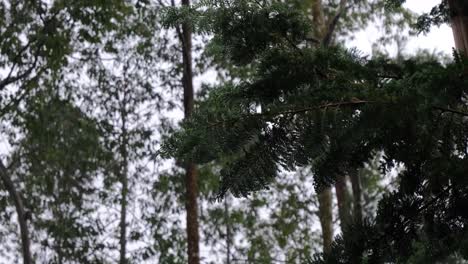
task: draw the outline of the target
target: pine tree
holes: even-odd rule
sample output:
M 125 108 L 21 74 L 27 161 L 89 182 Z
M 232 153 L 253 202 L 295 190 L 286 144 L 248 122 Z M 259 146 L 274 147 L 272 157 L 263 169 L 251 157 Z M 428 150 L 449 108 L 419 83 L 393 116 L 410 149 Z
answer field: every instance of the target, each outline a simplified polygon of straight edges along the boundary
M 383 12 L 383 3 L 376 1 L 363 1 L 358 3 L 357 6 L 348 5 L 347 1 L 342 1 L 338 6 L 335 2 L 321 1 L 289 1 L 284 3 L 294 9 L 313 19 L 315 22 L 311 27 L 307 36 L 308 41 L 307 45 L 321 45 L 320 40 L 322 39 L 326 42 L 341 42 L 339 34 L 345 35 L 348 34 L 360 26 L 362 27 L 371 21 L 382 19 L 387 27 L 395 23 L 395 17 L 401 15 L 409 20 L 410 15 L 404 10 L 399 10 L 396 12 Z M 332 194 L 330 188 L 324 188 L 319 197 L 321 203 L 319 214 L 321 217 L 322 228 L 324 236 L 324 247 L 329 250 L 333 237 L 333 225 Z M 345 175 L 335 184 L 339 201 L 339 213 L 343 227 L 348 225 L 351 221 L 351 193 L 349 193 L 347 185 L 347 176 Z M 238 78 L 249 78 L 248 72 L 251 68 L 248 66 L 243 68 L 238 65 L 231 65 L 215 53 L 213 55 L 216 67 L 222 66 L 228 73 L 222 76 L 223 79 L 230 78 L 235 81 Z M 222 44 L 215 41 L 208 46 L 208 52 L 218 49 L 222 49 Z M 353 177 L 354 189 L 357 193 L 359 190 L 356 177 Z M 408 21 L 403 20 L 399 24 L 404 26 Z M 269 1 L 264 1 L 262 5 L 268 5 Z M 373 10 L 372 17 L 367 10 Z M 348 16 L 344 13 L 353 13 Z M 359 201 L 359 199 L 355 199 L 354 202 Z
M 466 116 L 466 60 L 456 54 L 454 62 L 444 65 L 434 60 L 426 61 L 411 59 L 396 62 L 385 58 L 366 59 L 353 52 L 335 46 L 312 48 L 307 46 L 307 20 L 281 3 L 259 6 L 248 1 L 211 3 L 203 13 L 204 23 L 208 23 L 227 58 L 238 65 L 251 65 L 254 70 L 251 78 L 235 83 L 227 83 L 211 92 L 206 100 L 200 103 L 193 117 L 185 122 L 183 129 L 167 141 L 165 150 L 175 156 L 204 163 L 219 159 L 222 163 L 221 196 L 228 191 L 238 196 L 243 196 L 267 187 L 280 169 L 293 170 L 298 166 L 312 165 L 316 187 L 320 189 L 337 181 L 336 176 L 358 169 L 374 155 L 375 151 L 383 151 L 382 170 L 388 172 L 401 163 L 405 169 L 399 172 L 400 184 L 397 191 L 385 196 L 379 204 L 378 214 L 374 222 L 365 221 L 344 231 L 346 240 L 337 239 L 330 253 L 316 259 L 320 263 L 404 262 L 411 258 L 414 248 L 436 261 L 452 254 L 464 252 L 464 234 L 465 215 L 460 211 L 466 200 L 464 193 L 467 188 L 462 176 L 466 168 L 466 125 L 463 120 Z M 421 30 L 429 23 L 438 22 L 435 11 L 417 21 Z M 398 8 L 402 1 L 387 2 L 386 8 Z M 446 10 L 447 2 L 443 2 L 438 10 Z M 243 31 L 235 31 L 240 24 Z

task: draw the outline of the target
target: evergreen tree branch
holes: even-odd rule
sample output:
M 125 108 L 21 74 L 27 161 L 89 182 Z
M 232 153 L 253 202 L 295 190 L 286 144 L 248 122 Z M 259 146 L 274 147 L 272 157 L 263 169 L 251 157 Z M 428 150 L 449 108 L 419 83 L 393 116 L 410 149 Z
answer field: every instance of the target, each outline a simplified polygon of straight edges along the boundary
M 437 110 L 443 111 L 444 112 L 448 112 L 468 117 L 468 113 L 462 112 L 457 110 L 446 108 L 436 106 L 432 107 Z
M 292 115 L 304 113 L 316 110 L 331 108 L 335 108 L 345 106 L 352 106 L 366 104 L 378 103 L 378 101 L 369 101 L 357 99 L 353 99 L 352 101 L 329 103 L 321 105 L 290 110 L 281 111 L 273 112 L 258 113 L 245 115 L 244 118 L 257 117 L 272 117 L 280 115 Z M 225 120 L 218 122 L 210 124 L 209 128 L 219 125 L 227 123 L 234 123 L 237 121 L 241 121 L 242 117 L 236 118 L 229 120 Z M 380 102 L 383 103 L 385 102 Z

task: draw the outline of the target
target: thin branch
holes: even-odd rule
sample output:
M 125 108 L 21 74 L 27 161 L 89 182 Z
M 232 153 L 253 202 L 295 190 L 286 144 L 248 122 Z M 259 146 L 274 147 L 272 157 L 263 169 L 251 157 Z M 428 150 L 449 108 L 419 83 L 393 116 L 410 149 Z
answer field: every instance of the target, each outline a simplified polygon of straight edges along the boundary
M 33 261 L 30 249 L 30 237 L 27 222 L 27 212 L 23 203 L 23 197 L 17 189 L 12 180 L 6 166 L 0 160 L 0 178 L 4 188 L 8 191 L 10 197 L 14 204 L 18 219 L 20 230 L 23 259 L 24 264 L 32 264 Z
M 311 111 L 323 109 L 340 107 L 345 106 L 349 106 L 367 104 L 377 103 L 377 101 L 370 101 L 355 99 L 350 100 L 352 101 L 341 102 L 329 103 L 321 105 L 291 110 L 272 112 L 258 113 L 245 115 L 244 118 L 255 117 L 269 117 L 281 115 L 292 115 L 309 112 Z M 213 127 L 219 125 L 223 123 L 233 123 L 237 121 L 241 120 L 241 118 L 237 118 L 225 121 L 221 121 L 210 124 L 209 127 Z M 383 103 L 385 102 L 380 102 Z
M 37 79 L 40 75 L 40 74 L 46 70 L 45 66 L 44 68 L 40 69 L 35 76 L 31 78 L 17 89 L 23 93 L 19 94 L 16 98 L 14 98 L 9 102 L 2 108 L 0 110 L 0 117 L 4 116 L 7 113 L 12 109 L 18 106 L 22 100 L 26 97 L 31 89 L 31 88 L 25 89 L 23 88 L 28 87 L 29 83 Z
M 27 44 L 19 50 L 18 54 L 13 58 L 13 65 L 7 77 L 0 81 L 0 90 L 2 90 L 8 85 L 16 82 L 20 80 L 28 77 L 33 72 L 37 65 L 40 55 L 41 49 L 44 44 L 44 40 L 39 40 L 37 43 L 37 47 L 33 55 L 34 59 L 32 63 L 24 72 L 17 75 L 13 77 L 11 76 L 17 64 L 17 61 L 27 49 L 29 49 L 33 41 L 35 41 L 38 39 L 29 40 Z M 44 21 L 44 24 L 42 29 L 43 33 L 46 33 L 46 29 L 49 25 L 56 17 L 60 13 L 57 10 L 51 17 Z
M 297 109 L 283 111 L 271 112 L 248 114 L 242 117 L 238 118 L 234 118 L 230 120 L 221 121 L 209 124 L 208 127 L 212 127 L 217 126 L 223 123 L 235 123 L 243 118 L 258 117 L 271 117 L 281 115 L 292 115 L 309 112 L 311 111 L 330 108 L 334 108 L 346 106 L 353 106 L 367 104 L 373 104 L 378 103 L 387 104 L 391 102 L 376 101 L 362 100 L 353 98 L 351 101 L 341 102 L 326 103 L 321 105 L 308 107 Z M 452 113 L 468 117 L 468 113 L 463 112 L 447 108 L 437 107 L 439 106 L 434 106 L 431 108 L 438 110 Z
M 286 34 L 284 37 L 291 46 L 292 47 L 297 51 L 301 54 L 299 55 L 304 55 L 302 50 L 297 46 L 295 44 Z
M 12 78 L 13 77 L 11 77 L 18 63 L 17 61 L 19 60 L 22 55 L 31 45 L 32 41 L 30 40 L 29 40 L 24 47 L 20 49 L 17 55 L 12 59 L 13 63 L 12 67 L 11 67 L 10 71 L 5 79 L 0 82 L 0 87 L 0 89 L 2 89 L 7 85 L 2 85 L 1 83 L 5 83 Z
M 39 56 L 39 52 L 36 52 L 34 60 L 31 66 L 26 70 L 24 72 L 13 77 L 11 77 L 11 74 L 16 64 L 15 62 L 14 64 L 8 76 L 8 77 L 1 81 L 0 82 L 0 90 L 2 90 L 8 85 L 24 78 L 25 78 L 30 75 L 35 68 L 36 67 Z
M 236 262 L 252 263 L 252 260 L 255 264 L 258 260 L 258 262 L 261 262 L 265 260 L 266 259 L 245 259 L 233 258 L 232 260 Z M 272 263 L 287 263 L 289 262 L 285 260 L 281 260 L 272 258 L 269 258 L 267 259 L 272 261 Z
M 436 106 L 432 107 L 437 110 L 443 111 L 444 112 L 448 112 L 468 117 L 468 113 L 462 112 L 460 111 L 447 108 L 440 107 Z
M 305 40 L 315 44 L 320 44 L 320 40 L 316 38 L 312 37 L 306 37 Z
M 332 108 L 344 106 L 357 105 L 375 103 L 378 101 L 370 101 L 355 99 L 350 101 L 345 102 L 329 103 L 317 106 L 303 108 L 301 109 L 290 110 L 271 113 L 261 113 L 250 115 L 253 116 L 272 116 L 284 114 L 286 115 L 302 113 L 321 109 Z

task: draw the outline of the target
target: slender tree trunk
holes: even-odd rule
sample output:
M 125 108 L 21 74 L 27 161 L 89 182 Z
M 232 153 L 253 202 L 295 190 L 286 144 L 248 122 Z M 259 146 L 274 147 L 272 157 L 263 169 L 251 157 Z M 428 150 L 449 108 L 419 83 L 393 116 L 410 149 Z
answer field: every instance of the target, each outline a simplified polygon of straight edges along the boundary
M 322 230 L 323 250 L 324 253 L 328 253 L 331 251 L 331 247 L 333 239 L 334 232 L 333 227 L 333 219 L 332 196 L 331 187 L 325 187 L 318 192 L 319 210 L 319 218 Z M 311 0 L 311 8 L 312 16 L 314 27 L 313 31 L 317 38 L 321 40 L 324 35 L 325 31 L 325 20 L 324 18 L 322 0 Z
M 27 219 L 26 213 L 20 193 L 16 189 L 13 182 L 9 176 L 6 168 L 2 162 L 0 162 L 0 177 L 12 200 L 13 200 L 18 217 L 18 220 L 20 228 L 22 248 L 23 260 L 23 264 L 33 264 L 32 257 L 30 250 L 30 238 L 27 223 Z
M 190 161 L 186 166 L 186 206 L 188 250 L 188 264 L 199 264 L 199 243 L 198 202 L 198 174 L 196 165 Z M 189 118 L 192 115 L 194 104 L 193 72 L 192 67 L 192 29 L 188 23 L 183 23 L 182 28 L 182 33 L 183 67 L 184 109 L 185 119 Z M 182 0 L 182 6 L 190 6 L 190 0 Z
M 121 110 L 121 131 L 120 154 L 122 158 L 122 162 L 120 171 L 121 193 L 121 201 L 120 224 L 120 242 L 119 240 L 120 248 L 120 264 L 126 264 L 127 262 L 126 256 L 127 236 L 127 207 L 128 185 L 128 148 L 127 150 L 128 143 L 127 120 L 127 113 L 126 109 L 127 103 L 127 96 L 126 92 L 124 92 L 122 105 L 120 106 Z
M 58 264 L 63 264 L 63 258 L 62 253 L 59 247 L 58 252 Z
M 119 240 L 120 248 L 120 259 L 119 263 L 121 264 L 125 264 L 127 263 L 126 256 L 126 247 L 127 241 L 126 237 L 127 229 L 126 217 L 127 205 L 128 183 L 128 180 L 126 176 L 122 175 L 121 176 L 121 183 L 122 187 L 121 192 L 121 205 L 120 226 L 120 242 Z
M 347 176 L 343 176 L 336 179 L 335 188 L 337 198 L 338 210 L 342 232 L 343 232 L 348 228 L 351 223 L 351 205 L 350 200 L 349 198 L 350 194 L 347 187 Z
M 187 228 L 188 250 L 188 264 L 199 264 L 199 248 L 198 217 L 197 205 L 198 187 L 197 181 L 198 175 L 197 169 L 195 164 L 191 163 L 187 166 L 186 173 L 186 190 L 187 196 L 186 200 L 187 222 Z
M 362 206 L 361 194 L 362 192 L 359 171 L 355 171 L 350 174 L 351 183 L 353 192 L 353 218 L 354 222 L 358 225 L 362 224 L 363 217 Z
M 333 239 L 333 225 L 332 202 L 332 195 L 331 188 L 327 187 L 318 193 L 319 209 L 319 217 L 321 225 L 322 230 L 323 248 L 324 253 L 330 253 Z
M 121 199 L 120 203 L 121 207 L 120 216 L 120 224 L 119 222 L 120 230 L 119 244 L 120 246 L 120 255 L 119 264 L 128 264 L 126 256 L 127 250 L 127 216 L 128 194 L 129 191 L 128 186 L 128 168 L 129 164 L 128 155 L 128 147 L 129 143 L 128 136 L 128 129 L 127 125 L 128 117 L 127 105 L 129 104 L 128 97 L 128 93 L 125 86 L 118 87 L 122 89 L 122 96 L 121 100 L 118 92 L 119 100 L 119 106 L 121 126 L 121 132 L 119 146 L 119 153 L 121 158 L 121 162 L 119 170 L 119 179 L 121 186 Z M 127 67 L 126 65 L 124 68 L 124 73 L 126 76 Z M 126 79 L 124 83 L 127 83 Z
M 331 187 L 325 187 L 318 193 L 319 209 L 319 217 L 321 225 L 322 232 L 323 246 L 323 251 L 326 253 L 330 253 L 332 244 L 334 232 L 333 223 L 333 219 L 332 194 Z M 324 19 L 322 0 L 312 0 L 311 5 L 312 17 L 314 25 L 314 29 L 313 30 L 317 38 L 321 40 L 325 33 L 325 17 Z
M 348 0 L 340 0 L 335 14 L 330 16 L 326 19 L 324 15 L 324 8 L 322 0 L 312 0 L 311 6 L 316 37 L 321 41 L 322 46 L 327 47 L 332 44 L 333 36 L 340 17 L 344 14 Z M 329 252 L 331 249 L 331 245 L 333 238 L 333 214 L 331 189 L 329 188 L 323 190 L 324 194 L 319 194 L 319 202 L 320 204 L 319 211 L 322 228 L 324 245 L 324 252 Z M 347 179 L 346 175 L 338 178 L 335 184 L 335 189 L 337 197 L 338 207 L 338 211 L 342 230 L 345 230 L 351 222 L 351 209 L 350 194 L 346 186 Z
M 226 264 L 231 264 L 231 232 L 230 219 L 229 212 L 228 199 L 227 201 L 228 197 L 227 195 L 224 199 L 225 220 L 226 228 Z
M 121 192 L 121 206 L 120 227 L 120 242 L 119 240 L 120 248 L 120 259 L 119 263 L 121 264 L 125 264 L 127 263 L 126 254 L 126 247 L 127 241 L 126 237 L 127 229 L 127 223 L 126 219 L 127 219 L 126 213 L 127 209 L 127 205 L 128 183 L 128 179 L 123 174 L 121 177 L 121 183 L 122 187 Z
M 448 0 L 450 11 L 451 23 L 452 29 L 454 36 L 456 49 L 468 56 L 468 2 L 465 0 Z

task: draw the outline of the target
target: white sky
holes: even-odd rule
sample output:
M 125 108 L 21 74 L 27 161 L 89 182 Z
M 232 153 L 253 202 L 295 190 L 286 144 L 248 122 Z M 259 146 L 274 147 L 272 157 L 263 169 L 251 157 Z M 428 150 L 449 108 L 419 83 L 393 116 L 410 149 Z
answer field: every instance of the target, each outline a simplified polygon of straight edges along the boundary
M 451 54 L 454 46 L 454 40 L 451 28 L 445 24 L 438 28 L 433 26 L 430 33 L 426 36 L 421 35 L 417 38 L 415 38 L 408 44 L 408 49 L 422 48 L 426 48 L 431 50 L 435 49 L 439 51 L 443 51 L 444 53 Z M 408 0 L 405 6 L 418 13 L 425 12 L 429 12 L 432 7 L 440 3 L 440 0 Z
M 430 33 L 426 35 L 421 34 L 420 36 L 410 38 L 405 50 L 409 54 L 418 49 L 426 49 L 430 51 L 440 51 L 446 54 L 451 54 L 454 43 L 453 35 L 451 29 L 448 25 L 442 25 L 440 28 L 432 27 Z M 350 46 L 353 46 L 366 53 L 371 53 L 371 45 L 376 39 L 377 35 L 374 27 L 370 27 L 355 35 L 355 40 L 350 43 Z M 440 0 L 407 0 L 405 6 L 418 14 L 422 14 L 424 12 L 429 12 L 431 8 L 440 3 Z M 396 51 L 388 51 L 392 54 Z

